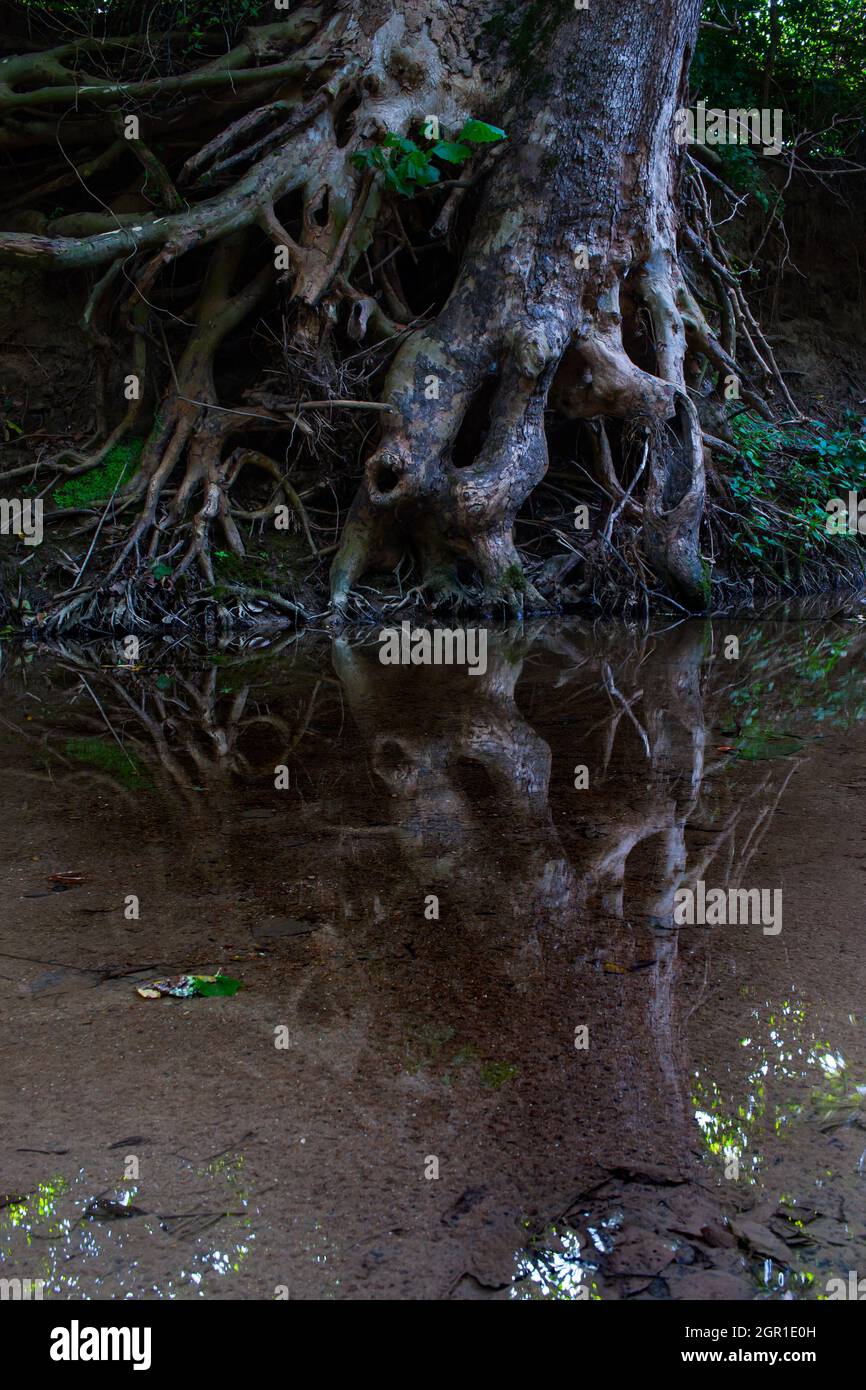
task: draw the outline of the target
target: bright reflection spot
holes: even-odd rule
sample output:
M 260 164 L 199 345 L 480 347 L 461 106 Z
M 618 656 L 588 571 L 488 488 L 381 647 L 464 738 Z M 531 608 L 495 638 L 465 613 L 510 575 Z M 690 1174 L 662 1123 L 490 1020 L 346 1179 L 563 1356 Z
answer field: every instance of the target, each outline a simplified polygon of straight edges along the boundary
M 550 1228 L 544 1240 L 555 1242 L 557 1247 L 544 1243 L 535 1248 L 521 1252 L 517 1260 L 516 1280 L 512 1287 L 512 1297 L 519 1300 L 570 1299 L 601 1300 L 594 1280 L 597 1264 L 582 1251 L 580 1236 L 568 1228 Z
M 731 1071 L 724 1086 L 704 1067 L 693 1072 L 692 1112 L 708 1153 L 724 1166 L 736 1159 L 742 1179 L 757 1183 L 764 1162 L 763 1143 L 768 1129 L 780 1135 L 807 1109 L 822 1112 L 845 1101 L 847 1083 L 845 1059 L 841 1051 L 810 1033 L 804 1005 L 792 996 L 778 1007 L 767 1001 L 763 1007 L 751 1010 L 754 1026 L 749 1035 L 739 1040 L 739 1051 L 747 1056 L 746 1076 Z M 810 1106 L 805 1106 L 804 1097 L 810 1085 L 813 1089 Z
M 206 1295 L 208 1281 L 238 1272 L 255 1238 L 241 1154 L 225 1155 L 203 1166 L 183 1164 L 181 1189 L 190 1189 L 178 1212 L 174 1208 L 177 1197 L 168 1198 L 170 1210 L 159 1213 L 160 1198 L 149 1194 L 146 1185 L 128 1183 L 94 1193 L 94 1180 L 82 1168 L 71 1181 L 61 1174 L 38 1184 L 34 1191 L 0 1211 L 0 1262 L 6 1275 L 44 1280 L 44 1297 L 87 1298 L 159 1296 L 165 1298 Z M 150 1245 L 155 1267 L 178 1268 L 149 1283 L 133 1251 L 141 1251 L 142 1238 Z M 207 1233 L 219 1225 L 220 1247 L 211 1249 Z M 127 1215 L 120 1214 L 133 1205 L 141 1210 Z

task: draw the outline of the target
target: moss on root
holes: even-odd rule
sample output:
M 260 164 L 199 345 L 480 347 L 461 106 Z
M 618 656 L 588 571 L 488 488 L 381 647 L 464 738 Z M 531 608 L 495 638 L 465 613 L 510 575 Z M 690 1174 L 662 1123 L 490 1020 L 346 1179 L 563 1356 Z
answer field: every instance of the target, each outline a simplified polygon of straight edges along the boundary
M 137 469 L 145 443 L 144 437 L 135 437 L 115 445 L 109 452 L 101 464 L 75 477 L 69 478 L 54 490 L 53 500 L 60 510 L 82 509 L 107 500 L 121 484 L 129 481 Z

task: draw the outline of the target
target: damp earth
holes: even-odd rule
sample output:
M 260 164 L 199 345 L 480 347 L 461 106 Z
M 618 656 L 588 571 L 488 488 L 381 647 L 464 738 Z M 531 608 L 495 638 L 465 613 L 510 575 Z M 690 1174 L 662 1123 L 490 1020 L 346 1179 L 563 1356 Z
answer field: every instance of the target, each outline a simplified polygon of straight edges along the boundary
M 117 643 L 3 648 L 0 713 L 0 1020 L 3 1079 L 0 1278 L 42 1280 L 45 1299 L 816 1299 L 862 1264 L 866 1217 L 866 855 L 861 807 L 866 781 L 866 631 L 857 606 L 822 617 L 784 612 L 751 621 L 657 621 L 648 629 L 575 620 L 488 630 L 486 671 L 380 663 L 376 636 L 278 632 L 208 650 L 146 641 L 134 663 Z M 675 894 L 693 885 L 782 893 L 782 930 L 768 933 L 759 922 L 677 923 Z M 186 973 L 237 978 L 234 996 L 141 998 L 140 987 Z

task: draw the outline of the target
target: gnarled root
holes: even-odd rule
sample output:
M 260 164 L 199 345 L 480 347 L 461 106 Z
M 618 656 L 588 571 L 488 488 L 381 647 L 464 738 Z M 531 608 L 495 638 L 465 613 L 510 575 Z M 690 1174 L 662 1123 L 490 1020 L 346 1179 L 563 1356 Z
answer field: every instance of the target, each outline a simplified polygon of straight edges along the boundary
M 331 575 L 332 602 L 337 612 L 345 610 L 351 586 L 381 552 L 383 546 L 412 551 L 420 567 L 420 583 L 435 606 L 453 596 L 461 606 L 502 607 L 517 614 L 547 602 L 526 580 L 512 533 L 517 511 L 548 468 L 543 413 L 550 383 L 567 338 L 566 315 L 556 300 L 527 308 L 522 280 L 523 255 L 530 256 L 535 227 L 527 217 L 503 275 L 500 230 L 506 207 L 513 208 L 515 169 L 494 188 L 451 298 L 434 324 L 411 335 L 399 350 L 386 380 L 384 398 L 391 405 L 379 446 L 368 461 Z
M 694 610 L 701 611 L 708 607 L 710 596 L 709 573 L 700 553 L 699 536 L 705 493 L 703 450 L 700 425 L 695 408 L 687 396 L 682 392 L 677 398 L 675 419 L 670 425 L 654 425 L 649 446 L 650 466 L 644 506 L 644 547 L 647 557 L 667 589 Z

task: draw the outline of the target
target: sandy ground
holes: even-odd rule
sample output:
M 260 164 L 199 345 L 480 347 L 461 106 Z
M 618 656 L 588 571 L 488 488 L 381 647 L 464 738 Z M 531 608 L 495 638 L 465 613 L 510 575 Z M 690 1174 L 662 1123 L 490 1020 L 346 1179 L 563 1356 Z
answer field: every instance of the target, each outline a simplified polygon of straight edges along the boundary
M 812 1298 L 862 1264 L 866 1220 L 866 950 L 862 947 L 866 758 L 865 677 L 854 626 L 759 625 L 743 630 L 740 662 L 721 659 L 722 637 L 737 626 L 690 623 L 651 638 L 567 624 L 492 640 L 488 673 L 381 667 L 374 652 L 305 638 L 280 656 L 206 665 L 151 654 L 138 672 L 114 671 L 106 652 L 7 654 L 0 727 L 0 1027 L 3 1117 L 0 1180 L 0 1276 L 46 1279 L 45 1297 L 372 1298 Z M 709 884 L 783 889 L 783 930 L 770 936 L 759 925 L 671 926 L 665 918 L 684 862 Z M 233 999 L 140 999 L 137 984 L 187 970 L 233 974 L 244 986 Z M 844 652 L 826 676 L 813 676 L 833 641 Z M 84 881 L 59 892 L 48 876 L 72 870 Z M 576 765 L 589 767 L 589 789 L 574 788 Z M 288 786 L 275 789 L 275 767 L 286 766 Z

